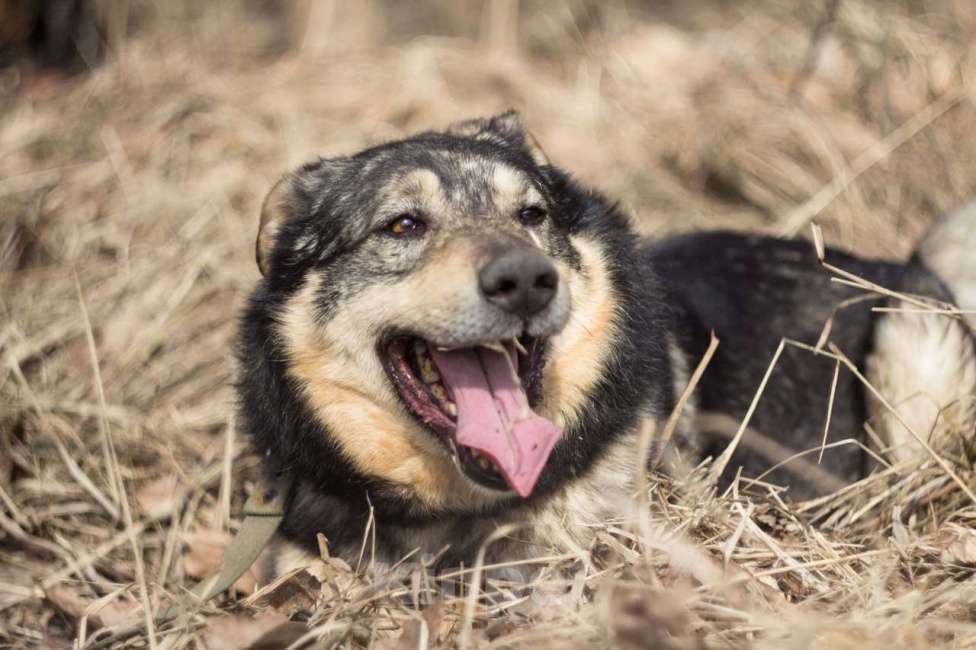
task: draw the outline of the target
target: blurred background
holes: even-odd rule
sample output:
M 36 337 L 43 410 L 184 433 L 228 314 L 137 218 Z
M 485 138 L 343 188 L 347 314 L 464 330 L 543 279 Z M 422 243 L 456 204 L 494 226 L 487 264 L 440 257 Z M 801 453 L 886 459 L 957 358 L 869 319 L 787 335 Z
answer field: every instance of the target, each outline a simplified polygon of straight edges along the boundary
M 58 563 L 101 549 L 84 570 L 83 601 L 135 576 L 130 550 L 105 544 L 117 537 L 119 494 L 135 493 L 149 578 L 179 585 L 187 568 L 174 560 L 167 530 L 153 528 L 161 493 L 192 504 L 175 525 L 181 531 L 225 529 L 249 466 L 245 457 L 233 474 L 221 471 L 223 459 L 243 454 L 232 420 L 233 332 L 241 301 L 259 277 L 252 256 L 259 204 L 273 181 L 292 166 L 467 118 L 517 108 L 553 162 L 618 200 L 648 235 L 721 227 L 805 237 L 812 219 L 823 226 L 829 243 L 866 255 L 904 259 L 930 222 L 969 198 L 976 184 L 976 114 L 971 87 L 976 6 L 971 0 L 660 1 L 534 0 L 295 2 L 157 0 L 0 0 L 0 359 L 0 486 L 15 527 L 0 526 L 0 628 L 17 639 L 57 638 L 65 617 L 35 586 Z

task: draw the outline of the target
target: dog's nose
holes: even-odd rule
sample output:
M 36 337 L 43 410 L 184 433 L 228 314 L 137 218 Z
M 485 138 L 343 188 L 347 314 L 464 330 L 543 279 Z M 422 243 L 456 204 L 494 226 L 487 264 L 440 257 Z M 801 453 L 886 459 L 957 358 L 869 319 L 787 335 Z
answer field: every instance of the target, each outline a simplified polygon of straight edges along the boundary
M 502 252 L 489 261 L 481 270 L 479 274 L 480 290 L 487 301 L 512 314 L 526 318 L 538 313 L 552 301 L 558 287 L 558 274 L 554 265 L 540 252 L 535 249 L 526 247 L 515 247 Z

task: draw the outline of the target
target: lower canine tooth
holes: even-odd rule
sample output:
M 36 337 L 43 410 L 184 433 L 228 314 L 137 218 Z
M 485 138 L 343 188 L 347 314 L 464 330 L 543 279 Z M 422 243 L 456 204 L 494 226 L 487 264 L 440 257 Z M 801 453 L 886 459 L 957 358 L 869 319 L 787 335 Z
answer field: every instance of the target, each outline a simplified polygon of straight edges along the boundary
M 452 416 L 456 417 L 458 413 L 457 406 L 453 403 L 447 403 L 446 408 L 447 412 Z

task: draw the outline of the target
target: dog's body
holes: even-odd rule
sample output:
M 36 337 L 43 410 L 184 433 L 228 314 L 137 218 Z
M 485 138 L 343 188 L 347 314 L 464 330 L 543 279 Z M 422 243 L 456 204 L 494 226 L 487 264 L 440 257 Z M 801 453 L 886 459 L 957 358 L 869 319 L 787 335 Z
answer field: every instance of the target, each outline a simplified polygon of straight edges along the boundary
M 439 565 L 469 564 L 492 533 L 508 522 L 520 528 L 491 546 L 491 558 L 544 553 L 549 546 L 585 546 L 588 527 L 625 508 L 643 464 L 637 439 L 644 424 L 654 422 L 659 435 L 714 331 L 722 343 L 680 420 L 675 445 L 691 461 L 719 452 L 728 439 L 708 437 L 715 416 L 743 418 L 783 336 L 814 345 L 832 314 L 831 341 L 858 366 L 874 364 L 877 376 L 892 376 L 887 356 L 872 355 L 877 299 L 833 310 L 857 291 L 831 282 L 808 244 L 725 233 L 691 235 L 658 242 L 641 242 L 615 206 L 579 185 L 548 162 L 511 113 L 304 166 L 275 186 L 264 206 L 257 258 L 265 277 L 245 313 L 239 350 L 241 419 L 270 474 L 285 474 L 292 486 L 281 537 L 315 554 L 317 532 L 326 536 L 332 554 L 354 560 L 365 547 L 376 561 L 391 565 L 411 553 L 436 556 Z M 819 446 L 836 362 L 793 347 L 784 349 L 749 425 L 791 451 Z M 827 261 L 889 289 L 950 301 L 951 295 L 921 261 L 899 264 L 866 261 L 830 251 Z M 846 372 L 839 374 L 828 440 L 859 439 L 870 408 L 858 380 Z M 956 388 L 935 397 L 941 404 L 976 391 L 972 338 L 959 320 L 928 316 L 949 322 L 951 355 L 962 359 Z M 869 468 L 860 446 L 842 445 L 826 450 L 824 466 L 842 482 L 861 476 Z M 774 463 L 742 444 L 728 468 L 756 476 Z M 809 496 L 825 486 L 805 473 L 788 473 L 788 467 L 769 478 L 791 485 L 790 495 Z M 291 565 L 289 552 L 279 551 L 277 569 Z
M 833 310 L 865 292 L 833 281 L 819 263 L 813 244 L 732 233 L 709 233 L 677 237 L 649 245 L 643 261 L 660 276 L 680 320 L 680 339 L 688 359 L 700 359 L 712 330 L 721 342 L 695 394 L 701 413 L 730 416 L 737 424 L 746 414 L 783 338 L 815 347 L 830 320 L 830 340 L 860 369 L 872 350 L 876 307 L 885 305 L 883 297 L 874 297 Z M 847 482 L 867 474 L 870 458 L 858 444 L 841 444 L 848 439 L 866 443 L 863 426 L 867 416 L 866 393 L 851 372 L 838 373 L 836 387 L 832 388 L 837 361 L 792 345 L 785 345 L 749 424 L 768 441 L 790 453 L 817 448 L 824 440 L 828 407 L 834 392 L 826 444 L 822 464 L 839 481 Z M 906 292 L 951 302 L 951 296 L 939 280 L 916 261 L 900 264 L 865 260 L 829 249 L 826 261 L 863 279 L 896 292 Z M 838 486 L 801 463 L 789 464 L 765 477 L 772 483 L 789 486 L 791 498 L 805 498 Z M 758 477 L 784 457 L 762 447 L 763 440 L 746 441 L 727 467 L 726 481 L 741 467 L 745 476 Z M 715 417 L 700 417 L 695 428 L 697 457 L 717 457 L 729 442 L 728 431 L 709 431 Z

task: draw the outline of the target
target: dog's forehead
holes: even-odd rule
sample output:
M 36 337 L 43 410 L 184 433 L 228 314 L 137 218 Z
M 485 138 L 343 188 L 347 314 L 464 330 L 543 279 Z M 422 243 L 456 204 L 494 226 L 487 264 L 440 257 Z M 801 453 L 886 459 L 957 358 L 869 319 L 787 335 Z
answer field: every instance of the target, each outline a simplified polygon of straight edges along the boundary
M 508 213 L 521 207 L 542 204 L 544 199 L 537 184 L 529 173 L 500 157 L 447 150 L 434 150 L 421 157 L 392 158 L 383 164 L 373 163 L 375 169 L 382 169 L 382 180 L 376 185 L 383 208 L 391 206 L 422 210 L 441 218 L 472 216 L 481 217 Z

